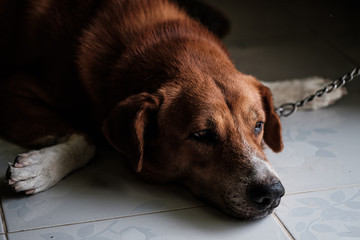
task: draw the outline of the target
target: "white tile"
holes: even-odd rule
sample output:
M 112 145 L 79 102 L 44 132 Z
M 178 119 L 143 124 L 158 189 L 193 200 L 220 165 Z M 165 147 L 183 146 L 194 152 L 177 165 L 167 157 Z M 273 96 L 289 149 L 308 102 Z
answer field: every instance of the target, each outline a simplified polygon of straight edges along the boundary
M 188 190 L 176 185 L 152 184 L 146 183 L 140 180 L 124 163 L 120 156 L 114 152 L 102 151 L 92 163 L 81 170 L 74 173 L 49 190 L 32 196 L 25 196 L 21 194 L 12 194 L 8 193 L 3 196 L 2 202 L 8 229 L 10 231 L 20 231 L 26 229 L 36 228 L 110 218 L 174 209 L 198 206 L 203 204 L 195 200 Z
M 291 234 L 296 239 L 306 240 L 325 239 L 329 240 L 336 239 L 360 239 L 360 186 L 357 187 L 331 190 L 329 191 L 315 192 L 285 196 L 282 203 L 276 211 L 276 214 L 284 224 Z
M 354 92 L 358 92 L 360 88 L 356 88 L 349 92 L 349 99 L 345 99 L 334 106 L 322 110 L 306 112 L 298 112 L 291 117 L 282 119 L 283 135 L 285 148 L 281 153 L 275 154 L 268 150 L 266 151 L 267 155 L 283 182 L 287 193 L 292 193 L 317 190 L 349 185 L 360 184 L 359 148 L 355 146 L 360 146 L 360 129 L 358 125 L 360 121 L 360 97 Z
M 0 234 L 0 240 L 6 240 L 6 238 L 4 234 Z
M 301 111 L 287 118 L 282 118 L 283 136 L 285 148 L 281 153 L 275 154 L 268 150 L 267 155 L 277 171 L 285 186 L 287 193 L 292 193 L 317 190 L 350 185 L 360 184 L 360 175 L 359 150 L 356 146 L 360 146 L 360 129 L 358 125 L 360 121 L 360 94 L 360 79 L 358 78 L 349 84 L 347 88 L 348 94 L 333 106 L 321 110 L 305 112 Z
M 183 210 L 140 216 L 123 218 L 114 220 L 74 225 L 9 234 L 9 240 L 49 239 L 115 239 L 132 240 L 136 239 L 167 240 L 179 240 L 192 239 L 201 240 L 222 239 L 226 240 L 245 239 L 263 239 L 272 240 L 289 239 L 277 222 L 272 216 L 267 217 L 259 221 L 245 222 L 230 218 L 210 208 L 196 208 L 194 209 Z

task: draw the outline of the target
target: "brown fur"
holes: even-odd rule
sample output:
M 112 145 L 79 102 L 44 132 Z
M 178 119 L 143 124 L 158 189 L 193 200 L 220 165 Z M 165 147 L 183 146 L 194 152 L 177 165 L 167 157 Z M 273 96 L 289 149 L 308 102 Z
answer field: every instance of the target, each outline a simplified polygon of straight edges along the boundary
M 262 139 L 276 152 L 282 149 L 280 122 L 274 110 L 270 91 L 254 78 L 238 72 L 230 61 L 227 51 L 218 39 L 198 22 L 188 17 L 186 13 L 174 4 L 164 0 L 102 0 L 26 1 L 0 0 L 0 31 L 7 36 L 0 39 L 0 50 L 5 53 L 0 57 L 1 70 L 0 109 L 0 132 L 17 143 L 29 146 L 50 145 L 65 136 L 75 132 L 88 136 L 93 136 L 102 132 L 111 145 L 128 156 L 135 170 L 146 179 L 161 181 L 179 180 L 183 182 L 195 193 L 218 205 L 226 212 L 237 217 L 250 218 L 263 216 L 272 211 L 261 212 L 257 210 L 243 197 L 236 202 L 243 205 L 235 209 L 227 199 L 229 193 L 245 194 L 243 190 L 253 179 L 254 171 L 249 161 L 251 154 L 267 161 L 262 150 Z M 209 137 L 211 142 L 201 142 L 193 139 L 193 133 L 209 128 L 214 136 Z M 255 136 L 254 127 L 259 120 L 265 122 L 265 131 Z M 238 180 L 241 184 L 236 186 Z

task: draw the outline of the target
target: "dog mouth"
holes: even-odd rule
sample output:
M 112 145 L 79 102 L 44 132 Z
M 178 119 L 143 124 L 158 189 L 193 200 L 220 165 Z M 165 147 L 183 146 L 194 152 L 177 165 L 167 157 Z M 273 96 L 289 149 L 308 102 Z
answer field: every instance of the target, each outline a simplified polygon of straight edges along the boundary
M 220 209 L 226 214 L 239 219 L 246 220 L 254 220 L 262 218 L 267 216 L 273 213 L 274 209 L 280 205 L 281 199 L 279 198 L 271 203 L 267 203 L 268 199 L 261 199 L 261 202 L 257 202 L 250 198 L 245 194 L 240 194 L 236 195 L 234 194 L 230 195 L 222 194 L 222 200 L 220 205 Z
M 243 180 L 238 178 L 234 180 L 234 178 L 229 178 L 222 182 L 218 181 L 210 185 L 204 181 L 202 182 L 194 188 L 190 188 L 193 193 L 220 210 L 227 215 L 242 220 L 253 220 L 262 218 L 272 214 L 275 208 L 279 206 L 281 199 L 285 194 L 285 190 L 282 184 L 278 178 L 270 176 L 266 179 L 261 181 L 257 179 L 251 179 L 247 178 Z M 194 185 L 189 184 L 190 187 L 194 187 Z
M 238 219 L 245 220 L 254 220 L 263 218 L 273 213 L 274 209 L 279 205 L 279 203 L 268 207 L 264 209 L 258 209 L 256 205 L 250 204 L 245 202 L 243 203 L 224 202 L 224 206 L 221 207 L 221 210 L 226 214 Z

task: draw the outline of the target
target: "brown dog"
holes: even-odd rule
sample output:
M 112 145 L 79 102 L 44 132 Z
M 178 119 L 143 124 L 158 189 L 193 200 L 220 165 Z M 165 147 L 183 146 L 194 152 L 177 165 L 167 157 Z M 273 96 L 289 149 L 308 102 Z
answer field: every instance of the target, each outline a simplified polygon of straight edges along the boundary
M 278 205 L 285 190 L 262 151 L 263 141 L 275 152 L 282 151 L 281 129 L 279 119 L 274 109 L 270 91 L 257 80 L 236 70 L 221 42 L 210 32 L 173 3 L 165 0 L 67 0 L 62 1 L 48 0 L 18 1 L 0 0 L 1 66 L 0 132 L 17 143 L 40 149 L 19 155 L 7 173 L 8 182 L 17 191 L 23 191 L 30 194 L 48 189 L 72 171 L 84 165 L 93 157 L 95 149 L 91 136 L 102 133 L 113 147 L 126 154 L 137 173 L 146 179 L 158 181 L 181 181 L 196 194 L 215 204 L 225 212 L 236 217 L 250 219 L 266 216 Z

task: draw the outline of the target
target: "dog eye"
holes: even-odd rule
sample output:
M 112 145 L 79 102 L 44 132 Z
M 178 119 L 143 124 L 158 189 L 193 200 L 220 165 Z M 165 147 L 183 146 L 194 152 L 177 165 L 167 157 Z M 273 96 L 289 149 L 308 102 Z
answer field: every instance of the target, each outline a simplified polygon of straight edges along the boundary
M 216 139 L 216 135 L 213 131 L 209 129 L 204 129 L 206 130 L 201 130 L 190 134 L 189 138 L 196 141 L 206 144 L 210 144 L 215 143 Z
M 263 128 L 264 122 L 260 121 L 259 120 L 256 124 L 254 129 L 255 135 L 259 135 L 261 132 Z

